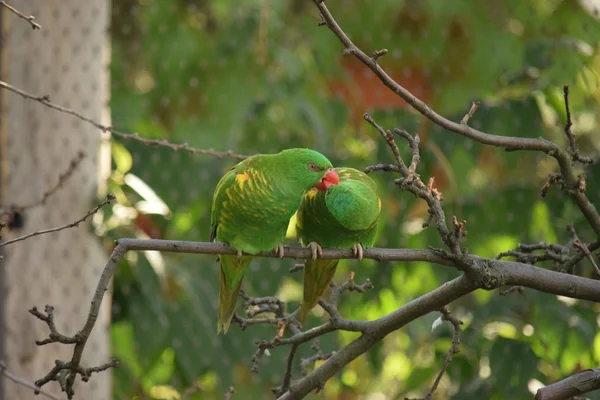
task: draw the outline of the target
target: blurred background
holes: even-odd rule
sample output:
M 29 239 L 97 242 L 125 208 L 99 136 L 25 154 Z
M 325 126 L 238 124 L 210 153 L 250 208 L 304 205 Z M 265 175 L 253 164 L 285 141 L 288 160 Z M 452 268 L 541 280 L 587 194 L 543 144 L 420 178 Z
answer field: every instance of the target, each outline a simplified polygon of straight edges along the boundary
M 566 225 L 572 222 L 585 243 L 596 238 L 579 211 L 556 186 L 543 199 L 539 193 L 549 173 L 557 171 L 554 160 L 544 155 L 486 147 L 435 126 L 413 111 L 352 56 L 343 57 L 340 42 L 326 27 L 318 27 L 319 16 L 313 3 L 305 0 L 114 0 L 106 17 L 109 28 L 109 108 L 111 124 L 118 130 L 197 147 L 247 154 L 278 151 L 292 147 L 309 147 L 324 153 L 335 164 L 361 169 L 373 163 L 394 161 L 386 143 L 361 117 L 367 111 L 386 129 L 398 127 L 421 136 L 420 174 L 425 180 L 432 175 L 443 196 L 447 216 L 468 220 L 466 245 L 471 253 L 492 258 L 525 242 L 567 243 Z M 445 117 L 459 122 L 475 100 L 482 103 L 469 125 L 496 135 L 543 137 L 564 145 L 565 110 L 561 87 L 570 84 L 574 129 L 583 154 L 597 158 L 600 151 L 600 2 L 594 0 L 478 1 L 414 0 L 328 1 L 328 6 L 341 26 L 367 55 L 383 47 L 390 51 L 379 62 L 394 79 Z M 216 336 L 217 266 L 214 256 L 143 252 L 127 254 L 114 276 L 110 323 L 106 328 L 111 354 L 122 362 L 112 373 L 111 399 L 197 399 L 220 399 L 231 384 L 237 389 L 233 399 L 270 399 L 270 387 L 280 385 L 288 349 L 278 348 L 262 361 L 258 375 L 250 372 L 254 341 L 273 337 L 275 328 L 251 326 L 244 333 L 234 324 L 226 336 Z M 526 290 L 522 295 L 480 291 L 450 304 L 453 313 L 465 322 L 460 354 L 454 357 L 435 395 L 435 399 L 529 399 L 539 387 L 600 363 L 599 305 Z M 118 202 L 95 216 L 92 228 L 108 256 L 117 238 L 128 237 L 208 241 L 212 195 L 218 180 L 237 160 L 179 152 L 112 137 L 102 148 L 111 161 L 100 175 L 100 191 L 115 193 Z M 384 400 L 425 395 L 439 371 L 452 341 L 449 324 L 432 331 L 431 324 L 439 316 L 432 313 L 395 332 L 329 381 L 320 398 Z M 426 263 L 373 262 L 341 261 L 335 280 L 342 281 L 353 270 L 359 283 L 369 277 L 376 288 L 363 294 L 344 294 L 339 308 L 344 317 L 363 320 L 378 318 L 459 275 L 455 270 Z M 395 187 L 392 173 L 373 173 L 384 198 L 377 247 L 427 248 L 443 246 L 434 228 L 420 228 L 427 217 L 427 205 Z M 263 259 L 252 262 L 243 287 L 251 296 L 280 296 L 292 311 L 301 298 L 301 274 L 289 274 L 294 260 Z M 358 336 L 353 333 L 335 333 L 320 338 L 322 352 L 334 351 Z M 586 169 L 589 200 L 598 203 L 600 167 L 596 164 Z M 575 274 L 596 278 L 587 259 L 576 266 Z M 326 318 L 320 308 L 314 309 L 307 326 L 316 326 Z M 407 162 L 411 154 L 405 143 L 398 142 Z M 314 354 L 308 345 L 299 350 L 302 357 Z M 77 35 L 74 27 L 64 35 Z

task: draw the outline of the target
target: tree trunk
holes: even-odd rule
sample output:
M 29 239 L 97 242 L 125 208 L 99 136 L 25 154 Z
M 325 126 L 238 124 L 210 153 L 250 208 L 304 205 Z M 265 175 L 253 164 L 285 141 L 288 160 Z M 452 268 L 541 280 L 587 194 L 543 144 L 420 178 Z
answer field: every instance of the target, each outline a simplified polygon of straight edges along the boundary
M 94 290 L 107 257 L 88 221 L 75 228 L 36 237 L 5 247 L 5 260 L 0 263 L 4 276 L 0 279 L 4 320 L 0 326 L 4 360 L 8 371 L 32 382 L 44 376 L 54 365 L 55 360 L 71 360 L 73 345 L 53 344 L 39 347 L 33 342 L 48 337 L 48 327 L 27 312 L 33 305 L 43 311 L 45 304 L 54 306 L 58 331 L 71 336 L 83 326 Z M 3 207 L 26 205 L 42 198 L 45 192 L 57 183 L 61 173 L 66 170 L 79 151 L 85 153 L 85 157 L 68 180 L 42 205 L 25 210 L 23 226 L 2 234 L 7 239 L 42 229 L 64 225 L 80 218 L 97 203 L 99 182 L 105 181 L 101 165 L 108 165 L 102 151 L 101 133 L 97 129 L 73 117 L 4 90 L 1 94 L 0 143 L 0 199 Z M 50 101 L 73 109 L 99 122 L 108 123 L 107 103 L 109 92 L 108 69 L 109 61 L 108 30 L 110 2 L 102 0 L 21 0 L 8 2 L 26 15 L 34 15 L 42 30 L 33 30 L 29 23 L 2 7 L 2 30 L 1 77 L 5 82 L 36 95 L 48 95 Z M 96 366 L 110 359 L 110 296 L 106 295 L 102 307 L 101 314 L 84 352 L 83 366 Z M 76 379 L 75 399 L 110 400 L 110 371 L 93 375 L 87 385 Z M 32 391 L 0 377 L 3 382 L 3 399 L 40 399 Z M 66 399 L 56 382 L 50 382 L 43 389 Z

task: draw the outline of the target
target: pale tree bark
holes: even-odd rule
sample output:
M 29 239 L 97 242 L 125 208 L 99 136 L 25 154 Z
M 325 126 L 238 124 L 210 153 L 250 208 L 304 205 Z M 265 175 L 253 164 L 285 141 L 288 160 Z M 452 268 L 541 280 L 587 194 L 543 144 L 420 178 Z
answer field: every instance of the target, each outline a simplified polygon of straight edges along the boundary
M 89 221 L 74 228 L 5 246 L 5 260 L 0 265 L 4 270 L 4 286 L 0 291 L 3 295 L 4 319 L 0 335 L 5 353 L 1 356 L 10 372 L 32 382 L 44 376 L 54 365 L 55 359 L 70 360 L 73 347 L 55 343 L 39 347 L 33 342 L 48 337 L 48 327 L 27 312 L 33 305 L 43 310 L 45 303 L 54 306 L 58 331 L 72 336 L 84 323 L 96 283 L 106 260 L 106 254 L 91 230 Z M 28 204 L 42 197 L 80 152 L 85 153 L 85 157 L 70 178 L 42 205 L 24 211 L 24 227 L 3 233 L 5 239 L 75 221 L 96 204 L 106 159 L 98 130 L 76 119 L 2 90 L 1 131 L 1 179 L 0 194 L 3 207 Z M 108 31 L 110 3 L 104 0 L 21 0 L 11 3 L 26 15 L 34 15 L 42 30 L 33 30 L 29 23 L 2 10 L 3 46 L 1 57 L 2 80 L 24 90 L 49 96 L 50 100 L 75 109 L 108 125 L 107 101 L 109 94 L 108 67 L 109 60 Z M 110 300 L 102 304 L 98 328 L 91 334 L 82 363 L 91 367 L 110 360 Z M 88 383 L 76 382 L 76 399 L 110 400 L 110 370 L 95 375 Z M 31 390 L 3 380 L 3 399 L 40 399 Z M 66 399 L 56 383 L 50 383 L 43 389 Z

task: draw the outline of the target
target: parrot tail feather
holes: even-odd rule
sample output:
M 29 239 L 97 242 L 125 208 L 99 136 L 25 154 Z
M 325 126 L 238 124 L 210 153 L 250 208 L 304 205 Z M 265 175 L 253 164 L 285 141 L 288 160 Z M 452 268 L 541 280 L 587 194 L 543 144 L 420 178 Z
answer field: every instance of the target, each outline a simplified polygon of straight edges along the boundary
M 252 257 L 222 256 L 221 261 L 220 275 L 219 296 L 217 320 L 217 333 L 222 332 L 226 334 L 230 326 L 235 310 L 245 271 Z
M 303 323 L 311 310 L 316 306 L 319 300 L 329 285 L 335 273 L 339 260 L 307 260 L 305 263 L 303 281 L 304 290 L 300 313 L 300 321 Z

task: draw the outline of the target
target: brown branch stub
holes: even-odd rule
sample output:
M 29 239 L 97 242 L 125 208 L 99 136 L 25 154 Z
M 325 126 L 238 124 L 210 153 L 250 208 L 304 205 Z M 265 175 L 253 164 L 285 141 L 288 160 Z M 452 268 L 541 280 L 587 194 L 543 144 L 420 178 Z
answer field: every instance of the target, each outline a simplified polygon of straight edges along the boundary
M 42 26 L 34 21 L 35 19 L 34 15 L 27 16 L 8 4 L 3 0 L 1 0 L 0 3 L 3 6 L 19 17 L 29 22 L 33 30 L 40 29 L 42 28 Z
M 371 60 L 375 63 L 377 63 L 379 58 L 384 55 L 388 53 L 388 50 L 386 49 L 382 49 L 374 52 L 372 58 L 371 56 Z
M 586 178 L 585 174 L 581 174 L 577 176 L 577 188 L 580 193 L 584 193 L 586 190 L 587 186 L 586 182 Z
M 473 101 L 470 109 L 466 115 L 462 118 L 460 122 L 462 125 L 466 125 L 471 118 L 472 118 L 479 107 L 480 106 L 480 102 L 479 101 L 475 101 L 474 103 Z
M 573 124 L 572 122 L 570 109 L 569 104 L 569 86 L 564 84 L 563 90 L 565 105 L 566 117 L 566 121 L 564 130 L 568 140 L 569 144 L 568 150 L 571 156 L 572 161 L 576 161 L 580 162 L 584 164 L 592 164 L 593 160 L 589 157 L 585 157 L 580 155 L 578 146 L 575 141 L 574 135 L 571 129 Z
M 548 178 L 541 190 L 541 197 L 545 197 L 550 189 L 553 185 L 561 185 L 561 188 L 565 189 L 565 183 L 560 173 L 552 173 L 550 174 L 549 174 Z
M 36 236 L 60 231 L 71 228 L 77 227 L 91 216 L 98 212 L 101 208 L 115 200 L 116 198 L 114 195 L 109 193 L 106 197 L 105 200 L 89 211 L 81 218 L 71 223 L 57 227 L 33 232 L 10 240 L 0 243 L 0 248 L 16 242 L 22 241 Z
M 232 397 L 236 392 L 236 391 L 233 386 L 230 386 L 224 397 L 224 400 L 230 400 Z
M 194 154 L 209 155 L 218 158 L 231 158 L 241 160 L 248 158 L 250 156 L 234 153 L 232 150 L 221 152 L 211 149 L 200 149 L 191 147 L 187 143 L 177 144 L 171 143 L 166 140 L 152 139 L 142 137 L 137 133 L 128 133 L 119 131 L 109 126 L 104 125 L 96 121 L 89 117 L 85 116 L 74 110 L 51 102 L 48 95 L 38 96 L 31 94 L 0 80 L 0 88 L 8 90 L 25 98 L 36 101 L 50 108 L 73 116 L 95 127 L 104 133 L 109 133 L 122 139 L 127 140 L 132 140 L 149 146 L 158 147 L 165 147 L 177 151 L 185 151 Z
M 455 229 L 454 230 L 454 236 L 459 240 L 465 237 L 466 237 L 467 233 L 465 229 L 464 229 L 467 223 L 466 219 L 458 223 L 457 217 L 453 216 L 452 220 Z

